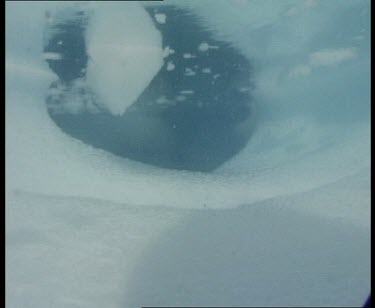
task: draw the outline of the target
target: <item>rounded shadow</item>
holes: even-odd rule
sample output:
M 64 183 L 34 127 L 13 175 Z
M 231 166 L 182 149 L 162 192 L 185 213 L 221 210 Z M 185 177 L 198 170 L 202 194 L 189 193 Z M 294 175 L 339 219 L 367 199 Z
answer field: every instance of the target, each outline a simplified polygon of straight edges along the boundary
M 329 220 L 307 215 L 277 205 L 250 206 L 232 210 L 216 210 L 194 211 L 185 222 L 161 235 L 144 253 L 130 279 L 132 288 L 126 291 L 124 299 L 124 307 L 140 307 L 144 306 L 165 307 L 202 307 L 273 306 L 278 307 L 331 306 L 358 306 L 367 295 L 370 282 L 370 240 L 368 231 L 339 221 Z

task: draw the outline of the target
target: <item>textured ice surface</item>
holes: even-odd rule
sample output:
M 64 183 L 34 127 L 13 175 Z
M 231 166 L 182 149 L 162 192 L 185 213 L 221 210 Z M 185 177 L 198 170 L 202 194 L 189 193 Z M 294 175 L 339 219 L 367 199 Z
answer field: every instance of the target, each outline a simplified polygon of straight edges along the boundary
M 248 146 L 233 159 L 211 174 L 163 170 L 127 160 L 90 147 L 62 133 L 48 116 L 45 104 L 45 92 L 54 78 L 44 61 L 42 52 L 45 11 L 72 3 L 6 2 L 6 114 L 7 246 L 6 246 L 7 307 L 132 307 L 147 305 L 197 305 L 360 306 L 370 291 L 370 221 L 370 161 L 369 88 L 370 84 L 369 1 L 188 1 L 183 6 L 193 7 L 218 34 L 231 39 L 256 65 L 256 93 L 259 113 L 257 130 Z
M 330 215 L 315 215 L 299 207 L 315 208 L 316 202 L 325 212 L 338 199 L 344 198 L 343 191 L 350 185 L 358 185 L 357 180 L 347 179 L 345 184 L 328 185 L 322 190 L 317 190 L 304 194 L 261 202 L 231 210 L 189 210 L 158 207 L 140 207 L 90 199 L 45 196 L 18 192 L 8 195 L 7 210 L 7 307 L 99 307 L 186 306 L 360 306 L 370 290 L 370 236 L 368 227 L 350 223 Z M 360 199 L 369 198 L 369 189 L 364 185 L 365 194 L 360 194 Z M 357 204 L 358 212 L 368 212 L 367 206 Z

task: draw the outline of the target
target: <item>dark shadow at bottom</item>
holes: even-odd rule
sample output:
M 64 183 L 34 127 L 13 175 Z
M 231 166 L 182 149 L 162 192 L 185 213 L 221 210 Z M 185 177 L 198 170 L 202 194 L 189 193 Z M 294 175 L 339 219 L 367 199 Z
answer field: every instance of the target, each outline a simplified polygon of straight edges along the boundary
M 353 306 L 360 305 L 361 299 L 367 296 L 366 289 L 369 283 L 370 243 L 368 231 L 341 223 L 301 214 L 278 206 L 268 205 L 264 207 L 257 206 L 222 211 L 210 210 L 193 212 L 187 221 L 175 228 L 167 231 L 145 252 L 131 278 L 132 288 L 127 291 L 124 307 L 158 306 L 163 307 L 209 306 L 214 307 L 259 306 Z

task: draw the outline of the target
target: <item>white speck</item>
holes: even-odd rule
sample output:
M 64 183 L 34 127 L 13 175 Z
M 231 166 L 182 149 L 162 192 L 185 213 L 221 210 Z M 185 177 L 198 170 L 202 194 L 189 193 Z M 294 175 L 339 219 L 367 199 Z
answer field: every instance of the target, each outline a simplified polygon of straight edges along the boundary
M 58 41 L 57 43 L 58 45 L 62 45 L 64 43 L 62 41 Z
M 174 130 L 176 128 L 176 124 L 174 124 L 172 126 Z
M 217 74 L 213 75 L 213 78 L 216 79 L 221 76 L 220 74 Z
M 182 101 L 186 100 L 186 96 L 180 95 L 179 94 L 176 98 L 177 101 Z
M 211 73 L 211 69 L 209 68 L 205 68 L 201 70 L 203 71 L 201 72 L 209 74 Z
M 193 71 L 193 70 L 189 68 L 185 68 L 185 75 L 188 76 L 193 76 L 197 74 Z
M 208 43 L 204 42 L 203 42 L 198 46 L 198 50 L 202 52 L 204 52 L 208 50 L 210 46 L 209 45 Z
M 209 50 L 210 49 L 219 49 L 219 46 L 214 45 L 210 45 L 206 42 L 202 42 L 198 47 L 198 50 L 201 52 L 205 52 Z
M 52 52 L 47 52 L 43 53 L 43 58 L 46 60 L 59 60 L 63 58 L 61 54 Z
M 158 13 L 154 15 L 156 21 L 160 24 L 165 24 L 166 22 L 166 15 L 161 13 Z
M 165 104 L 169 102 L 168 98 L 167 100 L 165 96 L 162 96 L 160 97 L 156 100 L 157 105 L 158 104 Z
M 169 61 L 167 64 L 167 69 L 166 67 L 167 71 L 171 71 L 175 69 L 175 64 L 174 66 L 173 62 Z
M 194 94 L 194 91 L 192 90 L 183 90 L 179 92 L 182 94 Z
M 240 89 L 239 87 L 239 92 L 247 92 L 251 89 L 248 87 L 241 87 Z
M 163 58 L 168 57 L 170 55 L 175 53 L 175 50 L 171 48 L 168 46 L 166 46 L 163 51 Z
M 196 58 L 196 56 L 192 54 L 188 53 L 184 53 L 186 54 L 183 54 L 183 58 L 187 59 L 192 58 Z

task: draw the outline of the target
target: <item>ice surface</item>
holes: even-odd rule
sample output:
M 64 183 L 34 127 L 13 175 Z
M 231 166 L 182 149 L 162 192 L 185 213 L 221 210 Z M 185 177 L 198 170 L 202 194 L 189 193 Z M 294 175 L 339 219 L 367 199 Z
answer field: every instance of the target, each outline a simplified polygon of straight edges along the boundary
M 351 179 L 344 185 L 326 186 L 326 192 L 317 190 L 306 195 L 290 196 L 225 211 L 215 210 L 198 211 L 158 207 L 139 207 L 86 198 L 73 198 L 37 195 L 20 192 L 8 195 L 7 226 L 7 307 L 113 307 L 172 306 L 312 306 L 360 306 L 370 290 L 370 236 L 368 228 L 350 224 L 345 221 L 290 208 L 289 203 L 298 208 L 302 203 L 313 209 L 317 204 L 323 209 L 336 200 L 348 186 L 356 182 Z M 365 196 L 369 197 L 369 190 L 363 186 L 366 190 Z M 327 193 L 335 195 L 331 199 Z
M 254 62 L 257 129 L 248 147 L 212 174 L 163 170 L 127 160 L 93 148 L 65 135 L 48 116 L 44 100 L 49 85 L 55 78 L 44 61 L 42 52 L 45 12 L 73 4 L 69 2 L 6 2 L 6 82 L 7 280 L 7 307 L 132 307 L 146 305 L 271 305 L 360 306 L 370 291 L 370 244 L 369 240 L 370 190 L 370 74 L 369 1 L 188 1 L 181 5 L 193 8 L 211 27 L 245 53 Z M 106 106 L 114 113 L 122 113 L 162 63 L 163 52 L 159 48 L 160 38 L 136 4 L 129 6 L 129 19 L 123 18 L 121 4 L 92 3 L 98 21 L 91 24 L 88 39 L 90 53 L 93 60 L 89 66 L 90 83 L 106 100 Z M 129 69 L 129 76 L 118 63 L 127 52 L 132 60 L 134 50 L 123 49 L 123 45 L 108 47 L 114 37 L 121 41 L 125 32 L 132 46 L 148 46 L 140 54 L 151 61 L 142 63 L 148 70 L 138 69 L 136 61 Z M 139 78 L 133 93 L 127 93 L 120 85 L 130 77 Z M 138 15 L 140 31 L 123 27 Z
M 98 94 L 103 105 L 114 115 L 121 115 L 138 97 L 163 65 L 163 53 L 160 34 L 153 25 L 151 18 L 140 4 L 136 2 L 96 2 L 92 7 L 91 21 L 87 30 L 87 50 L 89 57 L 87 72 L 87 82 Z

